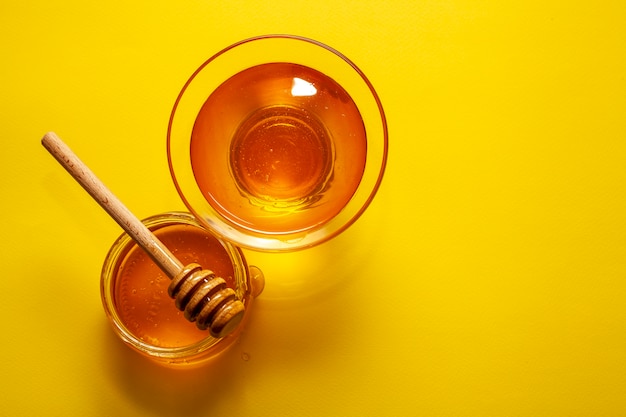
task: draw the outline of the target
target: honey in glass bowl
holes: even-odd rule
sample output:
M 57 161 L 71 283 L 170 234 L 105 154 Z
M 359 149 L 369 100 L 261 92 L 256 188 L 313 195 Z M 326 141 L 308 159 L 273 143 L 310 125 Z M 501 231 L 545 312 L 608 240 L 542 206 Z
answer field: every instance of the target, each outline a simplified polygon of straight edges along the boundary
M 214 209 L 231 222 L 253 232 L 284 232 L 303 231 L 324 223 L 338 214 L 351 198 L 358 186 L 365 167 L 366 155 L 366 137 L 364 124 L 358 109 L 348 93 L 334 80 L 320 72 L 306 66 L 289 63 L 268 63 L 249 68 L 234 75 L 216 89 L 203 105 L 195 121 L 190 145 L 191 161 L 196 181 L 204 196 Z M 224 187 L 224 181 L 233 181 L 236 187 Z M 223 160 L 212 156 L 216 155 L 227 155 Z

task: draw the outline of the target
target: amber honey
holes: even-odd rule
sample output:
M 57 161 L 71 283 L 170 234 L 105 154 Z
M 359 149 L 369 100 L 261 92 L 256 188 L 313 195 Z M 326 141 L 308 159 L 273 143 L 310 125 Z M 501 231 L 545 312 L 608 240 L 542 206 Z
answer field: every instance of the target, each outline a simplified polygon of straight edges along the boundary
M 308 230 L 328 221 L 338 214 L 355 193 L 364 171 L 367 151 L 365 127 L 357 106 L 344 88 L 331 78 L 309 67 L 288 63 L 268 63 L 246 69 L 231 77 L 212 92 L 202 107 L 195 121 L 190 146 L 192 169 L 197 183 L 204 197 L 216 212 L 236 226 L 253 232 L 288 233 Z
M 160 347 L 175 347 L 188 346 L 207 338 L 208 332 L 197 329 L 195 325 L 186 320 L 183 313 L 177 309 L 173 300 L 168 294 L 168 287 L 171 281 L 140 247 L 133 245 L 119 265 L 113 293 L 115 307 L 120 320 L 127 330 L 137 338 L 150 345 Z M 195 262 L 212 270 L 216 275 L 225 279 L 231 288 L 235 287 L 233 266 L 228 253 L 217 239 L 202 228 L 186 224 L 175 224 L 157 229 L 153 232 L 175 255 L 185 265 Z

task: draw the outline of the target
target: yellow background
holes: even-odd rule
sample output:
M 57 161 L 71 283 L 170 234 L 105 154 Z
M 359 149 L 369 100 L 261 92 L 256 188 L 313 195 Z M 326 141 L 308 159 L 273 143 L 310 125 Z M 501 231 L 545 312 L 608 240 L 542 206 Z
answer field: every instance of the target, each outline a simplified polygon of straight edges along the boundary
M 588 2 L 471 0 L 445 1 L 207 1 L 4 1 L 0 6 L 0 78 L 2 234 L 0 415 L 12 416 L 176 416 L 626 416 L 626 3 L 617 0 Z M 239 343 L 212 368 L 187 373 L 157 368 L 122 345 L 109 328 L 100 303 L 99 274 L 103 259 L 120 230 L 41 147 L 39 140 L 46 131 L 54 129 L 139 217 L 183 208 L 169 176 L 165 151 L 166 126 L 175 98 L 190 74 L 214 52 L 240 39 L 267 33 L 290 33 L 317 39 L 342 51 L 365 71 L 381 96 L 389 120 L 390 160 L 382 189 L 366 214 L 342 236 L 311 250 L 286 255 L 248 254 L 249 259 L 266 271 L 267 286 Z

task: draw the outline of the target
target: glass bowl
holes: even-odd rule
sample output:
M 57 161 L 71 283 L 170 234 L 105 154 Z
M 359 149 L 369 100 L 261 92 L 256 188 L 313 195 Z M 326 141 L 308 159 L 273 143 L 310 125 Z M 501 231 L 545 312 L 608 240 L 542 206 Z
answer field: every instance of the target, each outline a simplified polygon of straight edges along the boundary
M 238 246 L 263 251 L 289 251 L 310 247 L 334 237 L 355 222 L 371 202 L 380 185 L 387 160 L 388 140 L 386 120 L 380 99 L 364 73 L 349 59 L 334 49 L 314 40 L 288 35 L 268 35 L 243 40 L 218 52 L 200 66 L 185 84 L 176 101 L 169 122 L 167 138 L 168 160 L 172 177 L 179 194 L 187 207 L 206 226 Z

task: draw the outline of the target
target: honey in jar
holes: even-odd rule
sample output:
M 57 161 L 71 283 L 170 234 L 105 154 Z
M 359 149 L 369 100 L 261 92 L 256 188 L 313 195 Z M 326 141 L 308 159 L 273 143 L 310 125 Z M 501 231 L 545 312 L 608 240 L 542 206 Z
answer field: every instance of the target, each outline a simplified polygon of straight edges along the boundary
M 128 235 L 124 234 L 113 245 L 105 261 L 102 274 L 101 285 L 102 300 L 108 317 L 114 329 L 124 342 L 137 351 L 156 360 L 170 365 L 199 363 L 225 350 L 237 338 L 238 330 L 221 339 L 213 338 L 207 330 L 201 330 L 184 317 L 184 313 L 176 308 L 174 301 L 168 294 L 168 287 L 171 281 L 152 260 L 143 249 L 136 245 Z M 235 246 L 216 237 L 197 222 L 193 216 L 187 213 L 168 213 L 148 218 L 144 223 L 170 250 L 184 264 L 197 263 L 224 279 L 229 287 L 233 288 L 246 307 L 246 316 L 253 297 L 261 293 L 263 286 L 263 276 L 257 268 L 248 266 L 241 251 Z

